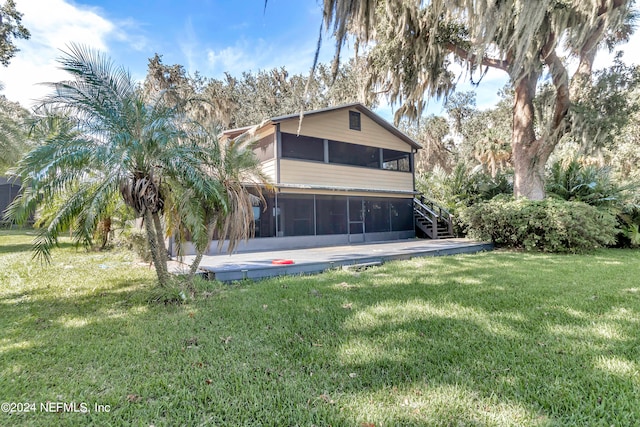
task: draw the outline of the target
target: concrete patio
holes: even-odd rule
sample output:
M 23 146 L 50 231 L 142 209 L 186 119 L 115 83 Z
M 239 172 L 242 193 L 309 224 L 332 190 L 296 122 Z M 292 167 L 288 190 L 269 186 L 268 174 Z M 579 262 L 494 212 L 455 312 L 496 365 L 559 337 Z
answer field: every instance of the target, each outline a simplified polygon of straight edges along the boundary
M 399 260 L 406 260 L 417 257 L 442 256 L 485 251 L 494 249 L 491 243 L 472 241 L 467 239 L 456 238 L 437 240 L 415 239 L 386 242 L 361 244 L 280 251 L 253 252 L 204 256 L 199 267 L 199 272 L 210 279 L 225 282 L 247 279 L 253 280 L 284 275 L 315 274 L 334 268 L 354 268 L 381 264 L 388 261 Z M 176 260 L 170 264 L 173 273 L 186 272 L 195 256 L 185 256 L 182 261 Z M 274 265 L 273 260 L 285 260 L 293 264 L 283 265 Z

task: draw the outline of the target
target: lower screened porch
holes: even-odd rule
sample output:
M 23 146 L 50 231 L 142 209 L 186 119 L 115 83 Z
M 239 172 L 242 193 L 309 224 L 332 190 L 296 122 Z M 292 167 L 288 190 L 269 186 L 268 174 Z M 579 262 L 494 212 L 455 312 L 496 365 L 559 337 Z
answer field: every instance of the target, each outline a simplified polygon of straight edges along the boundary
M 259 206 L 254 206 L 253 210 L 255 229 L 255 238 L 240 243 L 235 251 L 241 252 L 294 249 L 407 239 L 415 237 L 413 206 L 413 196 L 394 197 L 377 195 L 369 196 L 359 194 L 347 195 L 314 194 L 265 192 L 263 196 L 264 200 Z M 169 249 L 171 255 L 176 257 L 177 249 L 174 242 L 170 242 Z M 182 254 L 188 255 L 194 253 L 192 246 L 187 243 Z M 213 241 L 208 254 L 218 253 L 217 241 Z M 226 252 L 226 244 L 222 250 Z

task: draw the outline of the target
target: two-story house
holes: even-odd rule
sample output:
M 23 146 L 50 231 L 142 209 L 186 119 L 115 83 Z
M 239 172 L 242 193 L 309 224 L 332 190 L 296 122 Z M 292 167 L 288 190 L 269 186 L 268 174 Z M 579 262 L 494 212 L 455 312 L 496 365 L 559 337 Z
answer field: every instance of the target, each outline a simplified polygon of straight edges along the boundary
M 238 245 L 238 251 L 286 249 L 402 239 L 415 237 L 414 208 L 415 183 L 414 170 L 414 156 L 420 145 L 362 104 L 357 103 L 303 113 L 302 122 L 299 114 L 274 117 L 255 127 L 230 130 L 223 133 L 223 138 L 237 138 L 248 132 L 257 143 L 255 151 L 275 191 L 263 192 L 267 205 L 254 207 L 255 238 Z M 215 244 L 211 246 L 211 253 L 218 251 Z

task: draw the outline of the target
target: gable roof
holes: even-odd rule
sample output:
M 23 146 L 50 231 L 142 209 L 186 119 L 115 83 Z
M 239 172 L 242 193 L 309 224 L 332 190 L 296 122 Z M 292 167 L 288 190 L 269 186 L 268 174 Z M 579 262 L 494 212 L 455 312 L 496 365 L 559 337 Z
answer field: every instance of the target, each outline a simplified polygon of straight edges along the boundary
M 364 114 L 376 123 L 417 150 L 423 147 L 420 144 L 401 131 L 377 114 L 362 104 L 360 103 L 352 103 L 338 106 L 309 111 L 305 112 L 280 116 L 269 119 L 268 122 L 277 123 L 287 120 L 294 119 L 299 119 L 302 113 L 302 117 L 323 113 L 331 111 L 335 111 L 344 109 L 349 110 L 356 110 Z
M 364 114 L 376 123 L 409 145 L 416 150 L 422 148 L 421 144 L 414 140 L 368 108 L 360 103 L 352 103 L 338 106 L 309 111 L 293 114 L 279 116 L 268 119 L 259 124 L 224 131 L 220 134 L 232 139 L 246 134 L 249 135 L 254 133 L 265 126 L 279 123 L 283 121 L 294 119 L 299 119 L 301 115 L 304 117 L 342 109 L 351 110 L 356 110 Z

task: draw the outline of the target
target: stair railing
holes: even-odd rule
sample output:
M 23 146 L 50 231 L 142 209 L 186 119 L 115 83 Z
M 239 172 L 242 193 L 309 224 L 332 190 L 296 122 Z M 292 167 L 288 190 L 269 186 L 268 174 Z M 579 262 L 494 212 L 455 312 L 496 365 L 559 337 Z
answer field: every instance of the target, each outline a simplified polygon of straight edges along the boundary
M 425 204 L 420 200 L 414 198 L 414 212 L 422 218 L 428 222 L 430 227 L 426 227 L 425 232 L 430 235 L 429 237 L 433 239 L 438 239 L 438 232 L 437 228 L 438 224 L 438 214 L 431 209 Z
M 453 217 L 449 211 L 432 201 L 427 199 L 422 194 L 418 198 L 414 198 L 414 207 L 416 204 L 419 208 L 414 208 L 417 212 L 421 209 L 425 210 L 430 214 L 431 224 L 433 230 L 431 238 L 438 239 L 438 234 L 437 227 L 439 220 L 445 224 L 446 223 L 448 235 L 453 236 Z

